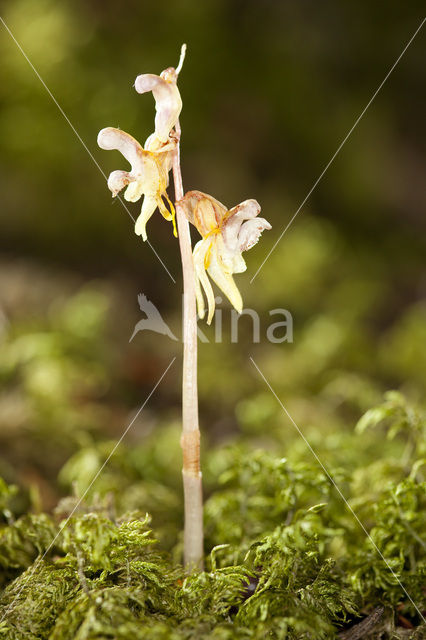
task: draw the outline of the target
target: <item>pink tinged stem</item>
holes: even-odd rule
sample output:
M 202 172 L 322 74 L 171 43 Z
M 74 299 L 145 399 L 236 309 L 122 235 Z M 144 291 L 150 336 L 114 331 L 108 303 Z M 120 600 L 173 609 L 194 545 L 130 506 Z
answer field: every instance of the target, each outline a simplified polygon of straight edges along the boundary
M 183 361 L 182 406 L 183 428 L 181 440 L 183 455 L 183 479 L 185 520 L 184 529 L 184 563 L 187 570 L 203 570 L 203 519 L 202 476 L 200 468 L 200 437 L 198 413 L 197 366 L 197 327 L 194 262 L 193 261 L 189 223 L 179 202 L 184 196 L 180 163 L 180 126 L 178 121 L 176 128 L 178 142 L 173 158 L 173 171 L 176 205 L 176 215 L 182 264 L 184 293 L 183 298 Z

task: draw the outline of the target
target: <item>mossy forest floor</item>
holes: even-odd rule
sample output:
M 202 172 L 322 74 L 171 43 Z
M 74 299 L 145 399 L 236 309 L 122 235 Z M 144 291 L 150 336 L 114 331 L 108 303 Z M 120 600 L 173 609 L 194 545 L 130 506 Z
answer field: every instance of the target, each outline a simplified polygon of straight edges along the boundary
M 402 396 L 392 392 L 383 404 L 369 411 L 359 422 L 356 432 L 342 436 L 337 444 L 366 461 L 371 446 L 377 452 L 376 459 L 353 467 L 350 472 L 330 467 L 330 474 L 348 500 L 350 509 L 316 461 L 300 455 L 299 445 L 290 445 L 287 459 L 241 444 L 213 449 L 205 455 L 206 499 L 206 571 L 186 576 L 180 564 L 181 502 L 177 466 L 169 462 L 178 456 L 178 429 L 165 427 L 131 452 L 122 447 L 99 478 L 98 492 L 81 501 L 76 497 L 61 499 L 53 514 L 30 512 L 17 515 L 24 498 L 16 488 L 1 484 L 0 560 L 2 580 L 0 638 L 11 639 L 90 640 L 94 639 L 185 638 L 287 638 L 292 639 L 425 638 L 425 545 L 424 422 L 422 416 L 406 404 Z M 82 449 L 62 470 L 78 491 L 79 470 L 106 450 Z M 154 516 L 131 508 L 136 504 L 149 507 Z M 395 455 L 404 440 L 403 454 Z

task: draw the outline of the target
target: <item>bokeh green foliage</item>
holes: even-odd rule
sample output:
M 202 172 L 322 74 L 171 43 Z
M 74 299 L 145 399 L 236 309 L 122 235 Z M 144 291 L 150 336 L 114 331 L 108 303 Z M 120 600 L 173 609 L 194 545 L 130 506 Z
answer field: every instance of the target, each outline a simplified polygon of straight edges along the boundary
M 2 475 L 13 480 L 16 468 L 25 469 L 30 479 L 54 477 L 68 456 L 79 447 L 90 444 L 90 434 L 99 427 L 106 415 L 100 400 L 109 384 L 107 369 L 108 355 L 101 340 L 102 327 L 108 307 L 107 298 L 96 291 L 81 290 L 77 295 L 61 304 L 53 305 L 44 319 L 26 316 L 7 328 L 7 338 L 2 341 L 0 372 L 1 389 L 0 400 L 2 420 L 2 448 L 4 453 L 1 460 Z

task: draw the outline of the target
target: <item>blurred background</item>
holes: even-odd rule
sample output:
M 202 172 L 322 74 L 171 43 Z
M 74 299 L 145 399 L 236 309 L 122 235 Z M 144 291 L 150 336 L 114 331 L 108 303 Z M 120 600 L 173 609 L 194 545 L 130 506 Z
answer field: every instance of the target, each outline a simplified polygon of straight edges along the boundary
M 151 96 L 138 96 L 132 87 L 136 75 L 176 65 L 182 41 L 189 47 L 179 84 L 183 100 L 182 168 L 185 188 L 206 191 L 230 207 L 247 198 L 256 198 L 273 227 L 246 256 L 248 271 L 235 277 L 246 306 L 259 310 L 262 339 L 253 345 L 250 317 L 241 317 L 238 344 L 230 343 L 230 305 L 222 303 L 223 342 L 214 343 L 215 328 L 202 328 L 210 342 L 200 345 L 200 413 L 205 447 L 240 440 L 284 455 L 291 441 L 302 459 L 311 455 L 248 358 L 252 356 L 307 437 L 334 464 L 351 467 L 353 427 L 365 410 L 380 402 L 386 389 L 398 389 L 421 404 L 426 380 L 426 279 L 425 32 L 420 32 L 342 150 L 252 284 L 250 280 L 422 20 L 424 7 L 419 1 L 378 3 L 253 0 L 187 0 L 159 2 L 94 0 L 4 0 L 1 16 L 81 138 L 74 132 L 4 26 L 0 24 L 0 182 L 1 186 L 0 279 L 0 476 L 25 488 L 34 508 L 52 509 L 60 495 L 86 486 L 174 356 L 178 358 L 127 435 L 122 450 L 99 480 L 108 488 L 138 487 L 126 492 L 127 507 L 155 501 L 180 511 L 175 481 L 179 473 L 180 343 L 143 331 L 128 343 L 135 324 L 142 316 L 136 298 L 141 292 L 154 302 L 176 335 L 180 335 L 181 280 L 178 247 L 169 225 L 156 213 L 148 225 L 149 239 L 177 284 L 147 245 L 133 233 L 133 222 L 118 201 L 112 201 L 102 173 L 127 166 L 118 152 L 105 153 L 96 147 L 97 131 L 106 126 L 121 127 L 143 142 L 153 128 L 154 104 Z M 287 308 L 294 318 L 294 343 L 270 344 L 266 338 L 270 309 Z M 374 442 L 366 437 L 363 456 L 377 458 L 377 447 L 387 448 L 379 435 Z M 130 204 L 134 218 L 140 205 Z

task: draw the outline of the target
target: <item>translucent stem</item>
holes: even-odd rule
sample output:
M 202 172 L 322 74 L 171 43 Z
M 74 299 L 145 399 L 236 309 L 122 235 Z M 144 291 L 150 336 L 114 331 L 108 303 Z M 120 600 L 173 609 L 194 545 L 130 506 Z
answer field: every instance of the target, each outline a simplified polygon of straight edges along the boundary
M 185 518 L 184 531 L 184 563 L 189 572 L 194 569 L 203 570 L 203 523 L 202 478 L 200 467 L 200 436 L 198 416 L 197 361 L 197 329 L 195 279 L 189 223 L 179 202 L 184 196 L 180 163 L 180 138 L 181 132 L 179 122 L 176 127 L 177 146 L 173 161 L 173 171 L 176 205 L 175 204 L 183 274 L 183 370 L 182 393 L 182 414 L 183 428 L 181 442 L 183 454 L 183 479 Z

